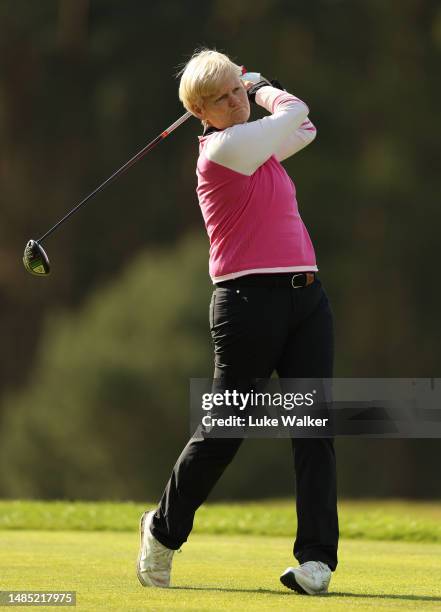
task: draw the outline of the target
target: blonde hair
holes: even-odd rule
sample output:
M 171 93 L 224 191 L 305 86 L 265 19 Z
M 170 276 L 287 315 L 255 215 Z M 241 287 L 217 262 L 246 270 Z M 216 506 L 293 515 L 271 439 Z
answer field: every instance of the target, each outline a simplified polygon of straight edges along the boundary
M 191 58 L 180 72 L 179 98 L 188 111 L 193 112 L 195 105 L 200 105 L 202 99 L 215 93 L 221 81 L 226 77 L 233 76 L 240 76 L 242 72 L 241 67 L 232 62 L 228 56 L 215 50 L 206 49 L 196 50 Z

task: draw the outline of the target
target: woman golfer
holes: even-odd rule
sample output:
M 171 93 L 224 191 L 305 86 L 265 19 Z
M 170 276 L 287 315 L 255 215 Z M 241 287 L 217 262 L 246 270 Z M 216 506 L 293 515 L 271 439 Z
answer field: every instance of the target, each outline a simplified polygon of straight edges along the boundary
M 210 325 L 214 348 L 216 390 L 231 389 L 238 385 L 252 387 L 252 380 L 270 378 L 274 369 L 281 378 L 331 378 L 333 369 L 333 332 L 332 315 L 326 295 L 316 275 L 317 269 L 313 245 L 298 211 L 295 187 L 280 162 L 301 150 L 315 138 L 316 130 L 308 118 L 308 108 L 301 100 L 263 80 L 256 84 L 241 80 L 241 69 L 225 55 L 210 49 L 195 53 L 182 72 L 178 94 L 184 106 L 203 122 L 204 131 L 200 139 L 197 166 L 197 194 L 210 241 L 210 274 L 215 287 L 210 307 Z M 187 539 L 191 531 L 195 514 L 237 452 L 243 439 L 206 437 L 197 432 L 189 441 L 177 461 L 157 509 L 145 512 L 141 519 L 141 543 L 137 566 L 138 577 L 143 586 L 169 587 L 172 557 Z M 280 578 L 284 585 L 299 592 L 313 595 L 326 592 L 331 576 L 337 565 L 338 530 L 335 456 L 332 438 L 292 438 L 296 477 L 296 505 L 298 526 L 293 553 L 300 565 L 286 570 Z M 250 100 L 266 109 L 269 114 L 260 120 L 249 122 Z

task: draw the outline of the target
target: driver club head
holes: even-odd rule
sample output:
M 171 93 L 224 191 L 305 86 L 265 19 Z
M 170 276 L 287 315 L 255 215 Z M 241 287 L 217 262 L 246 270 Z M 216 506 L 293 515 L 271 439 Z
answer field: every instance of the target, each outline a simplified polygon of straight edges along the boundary
M 50 265 L 48 257 L 42 246 L 37 241 L 29 240 L 25 248 L 23 258 L 24 265 L 27 271 L 34 275 L 41 276 L 48 275 L 50 271 Z

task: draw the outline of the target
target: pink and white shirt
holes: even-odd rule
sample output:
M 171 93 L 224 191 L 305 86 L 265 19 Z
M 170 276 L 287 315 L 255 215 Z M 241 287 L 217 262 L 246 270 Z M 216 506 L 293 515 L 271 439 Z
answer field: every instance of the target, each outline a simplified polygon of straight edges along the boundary
M 266 85 L 258 90 L 255 98 L 257 103 L 269 111 L 270 115 L 256 121 L 240 124 L 199 137 L 200 149 L 196 172 L 198 180 L 197 193 L 210 242 L 209 273 L 214 283 L 250 274 L 286 272 L 317 271 L 317 266 L 312 243 L 298 211 L 295 186 L 280 162 L 307 146 L 316 137 L 316 129 L 307 117 L 309 109 L 303 102 L 291 94 Z

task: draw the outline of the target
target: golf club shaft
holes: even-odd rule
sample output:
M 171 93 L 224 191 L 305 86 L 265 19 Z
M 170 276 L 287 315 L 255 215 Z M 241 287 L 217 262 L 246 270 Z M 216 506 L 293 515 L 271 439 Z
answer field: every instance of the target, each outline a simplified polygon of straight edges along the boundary
M 107 185 L 125 172 L 149 152 L 160 142 L 164 139 L 173 131 L 193 115 L 189 112 L 187 112 L 149 143 L 129 160 L 120 168 L 116 171 L 106 180 L 80 202 L 40 238 L 36 242 L 39 244 L 46 238 L 53 233 L 56 229 L 76 212 L 93 197 L 103 189 Z

